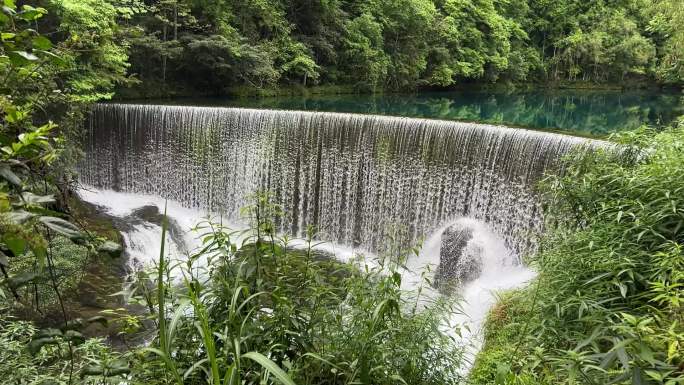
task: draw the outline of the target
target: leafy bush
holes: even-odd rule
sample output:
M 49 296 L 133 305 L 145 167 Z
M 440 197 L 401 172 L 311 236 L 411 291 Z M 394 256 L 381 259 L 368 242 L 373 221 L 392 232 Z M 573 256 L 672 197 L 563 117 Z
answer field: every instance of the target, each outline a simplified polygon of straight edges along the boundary
M 443 298 L 430 302 L 419 309 L 417 293 L 406 293 L 401 290 L 400 265 L 404 255 L 389 257 L 377 267 L 344 264 L 314 250 L 313 231 L 305 242 L 305 249 L 291 248 L 292 239 L 275 237 L 273 221 L 280 211 L 262 195 L 245 212 L 253 221 L 252 230 L 247 233 L 232 232 L 219 224 L 208 222 L 200 226 L 203 247 L 185 262 L 170 264 L 162 252 L 156 278 L 151 274 L 144 275 L 149 280 L 133 285 L 139 301 L 146 304 L 159 329 L 154 349 L 143 349 L 144 363 L 137 362 L 132 377 L 144 383 L 227 384 L 272 382 L 276 380 L 288 384 L 396 384 L 441 384 L 458 383 L 461 349 L 444 329 L 453 304 Z
M 658 133 L 647 129 L 614 138 L 626 148 L 624 154 L 604 151 L 576 161 L 564 176 L 549 177 L 543 186 L 546 196 L 547 215 L 553 222 L 539 253 L 532 260 L 540 275 L 530 288 L 514 293 L 499 305 L 510 320 L 502 325 L 490 316 L 490 343 L 481 356 L 474 374 L 477 383 L 537 383 L 567 384 L 652 383 L 673 385 L 684 383 L 684 326 L 682 322 L 684 298 L 684 167 L 684 126 Z M 494 364 L 491 357 L 511 357 Z
M 100 339 L 92 339 L 84 340 L 70 351 L 65 340 L 52 344 L 46 344 L 38 351 L 32 351 L 32 347 L 37 347 L 35 337 L 42 332 L 29 322 L 14 319 L 6 315 L 7 309 L 0 308 L 0 377 L 4 384 L 20 385 L 27 384 L 65 384 L 69 383 L 100 384 L 105 384 L 102 368 L 115 368 L 119 365 L 119 370 L 129 370 L 121 366 L 126 363 Z M 98 374 L 100 378 L 86 377 L 86 373 Z M 74 361 L 69 359 L 73 353 Z

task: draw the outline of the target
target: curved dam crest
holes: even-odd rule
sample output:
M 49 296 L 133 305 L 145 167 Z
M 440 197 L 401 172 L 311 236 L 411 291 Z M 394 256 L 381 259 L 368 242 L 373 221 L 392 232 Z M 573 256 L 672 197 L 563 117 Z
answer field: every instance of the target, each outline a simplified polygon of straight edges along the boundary
M 388 228 L 400 226 L 405 241 L 414 242 L 448 222 L 460 217 L 468 217 L 484 221 L 518 254 L 534 250 L 533 234 L 538 233 L 542 225 L 541 210 L 533 188 L 546 171 L 562 172 L 562 157 L 574 149 L 587 147 L 593 141 L 567 135 L 463 122 L 338 113 L 128 104 L 99 104 L 94 107 L 87 122 L 86 155 L 79 167 L 81 182 L 98 188 L 159 196 L 180 202 L 185 206 L 223 213 L 232 218 L 237 218 L 249 195 L 258 190 L 269 190 L 288 215 L 280 222 L 281 230 L 302 236 L 308 225 L 317 226 L 323 239 L 376 251 L 384 245 Z

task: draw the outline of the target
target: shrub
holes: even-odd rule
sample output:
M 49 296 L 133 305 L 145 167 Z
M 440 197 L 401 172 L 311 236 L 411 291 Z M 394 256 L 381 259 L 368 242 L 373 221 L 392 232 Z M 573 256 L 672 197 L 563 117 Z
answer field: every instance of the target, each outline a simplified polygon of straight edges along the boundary
M 550 176 L 543 185 L 550 230 L 537 254 L 531 261 L 539 272 L 536 282 L 527 289 L 513 294 L 504 302 L 523 311 L 511 316 L 515 321 L 492 333 L 490 339 L 498 342 L 489 345 L 481 355 L 476 371 L 478 383 L 525 383 L 524 378 L 531 378 L 533 383 L 574 384 L 640 383 L 684 384 L 684 333 L 682 305 L 684 301 L 684 205 L 684 126 L 661 132 L 646 129 L 614 138 L 627 149 L 621 154 L 609 151 L 602 151 L 575 161 L 564 176 Z M 503 351 L 511 356 L 496 365 L 504 375 L 484 374 L 483 366 L 491 365 L 491 358 L 500 356 Z M 495 327 L 497 323 L 490 319 L 489 328 Z
M 143 383 L 168 383 L 200 384 L 221 382 L 229 384 L 275 382 L 305 384 L 449 384 L 458 382 L 462 351 L 445 328 L 453 311 L 453 302 L 445 298 L 421 299 L 419 293 L 402 291 L 400 269 L 406 254 L 387 255 L 374 267 L 359 262 L 344 264 L 329 255 L 316 251 L 313 230 L 303 242 L 304 248 L 293 248 L 291 238 L 276 236 L 274 222 L 281 213 L 264 195 L 258 195 L 244 213 L 252 222 L 252 229 L 245 233 L 233 232 L 218 223 L 206 222 L 197 227 L 204 245 L 186 261 L 170 262 L 165 260 L 163 249 L 156 274 L 146 274 L 147 281 L 134 284 L 141 302 L 147 302 L 159 330 L 154 348 L 140 351 L 146 365 L 136 364 L 132 378 Z

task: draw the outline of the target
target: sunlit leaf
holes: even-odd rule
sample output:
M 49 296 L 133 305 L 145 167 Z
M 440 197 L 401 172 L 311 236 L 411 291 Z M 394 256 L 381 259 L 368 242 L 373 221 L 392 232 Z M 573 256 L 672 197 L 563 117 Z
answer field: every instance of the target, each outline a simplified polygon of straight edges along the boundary
M 11 251 L 14 256 L 21 256 L 26 252 L 27 248 L 27 244 L 26 240 L 18 236 L 11 234 L 5 234 L 2 239 L 2 240 L 10 251 Z
M 30 192 L 26 192 L 21 195 L 25 203 L 31 205 L 41 205 L 45 204 L 54 203 L 55 199 L 53 195 L 46 195 L 42 196 L 34 194 Z
M 51 48 L 52 48 L 52 42 L 47 38 L 43 36 L 37 36 L 32 39 L 32 43 L 33 47 L 42 50 L 47 50 Z
M 256 362 L 262 366 L 266 370 L 276 378 L 284 385 L 296 385 L 287 374 L 275 363 L 271 360 L 264 356 L 260 353 L 256 352 L 249 352 L 242 355 L 242 358 L 250 359 Z
M 31 53 L 24 51 L 11 51 L 8 53 L 11 59 L 14 57 L 18 57 L 22 58 L 26 61 L 30 62 L 40 60 L 37 56 L 32 53 Z
M 22 224 L 36 216 L 35 214 L 26 211 L 20 210 L 16 210 L 18 211 L 14 211 L 7 213 L 4 214 L 5 217 L 12 222 L 18 224 Z

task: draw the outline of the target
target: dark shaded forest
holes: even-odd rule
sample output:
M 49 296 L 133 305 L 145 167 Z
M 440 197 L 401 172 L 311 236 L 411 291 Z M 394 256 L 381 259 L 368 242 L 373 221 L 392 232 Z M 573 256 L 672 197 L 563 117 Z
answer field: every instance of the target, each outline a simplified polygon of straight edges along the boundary
M 162 0 L 133 5 L 140 12 L 125 21 L 133 33 L 129 40 L 131 74 L 143 82 L 143 93 L 156 93 L 160 91 L 222 93 L 232 87 L 270 88 L 279 85 L 345 85 L 361 91 L 393 90 L 404 91 L 430 87 L 442 88 L 472 83 L 494 83 L 515 84 L 528 83 L 633 85 L 656 82 L 662 85 L 681 84 L 684 78 L 684 13 L 680 0 L 561 0 L 318 0 L 273 1 L 259 0 Z

